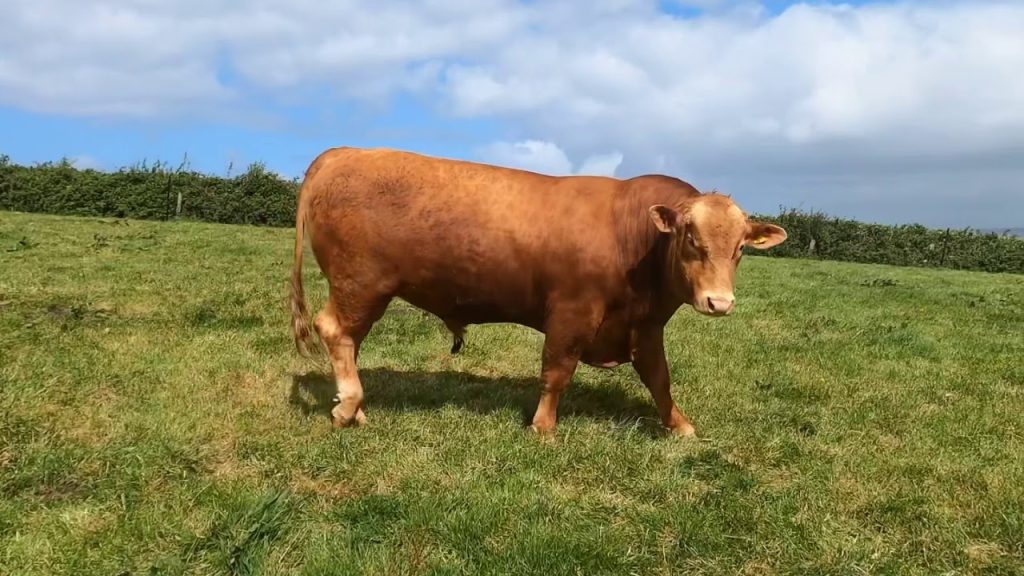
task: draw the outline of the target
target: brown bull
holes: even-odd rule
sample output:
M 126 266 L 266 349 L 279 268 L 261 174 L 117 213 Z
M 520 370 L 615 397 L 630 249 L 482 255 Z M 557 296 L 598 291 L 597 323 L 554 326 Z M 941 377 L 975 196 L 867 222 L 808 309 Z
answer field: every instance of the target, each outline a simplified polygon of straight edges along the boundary
M 453 351 L 458 351 L 466 325 L 502 322 L 524 325 L 545 333 L 542 358 L 542 389 L 532 428 L 542 433 L 555 429 L 557 404 L 580 362 L 607 368 L 630 362 L 652 395 L 664 426 L 679 434 L 692 435 L 695 429 L 671 399 L 669 373 L 663 346 L 664 326 L 680 306 L 688 304 L 701 313 L 718 316 L 732 313 L 734 276 L 744 245 L 765 250 L 784 241 L 787 233 L 778 226 L 750 221 L 728 196 L 701 193 L 681 180 L 655 174 L 625 180 L 585 176 L 555 177 L 517 170 L 396 151 L 336 148 L 319 155 L 307 170 L 298 201 L 292 292 L 293 331 L 298 348 L 305 352 L 313 342 L 302 287 L 303 236 L 308 233 L 313 253 L 329 283 L 329 299 L 313 324 L 328 352 L 337 380 L 337 403 L 332 412 L 335 426 L 365 423 L 363 391 L 356 365 L 360 344 L 395 296 L 441 318 L 454 335 Z

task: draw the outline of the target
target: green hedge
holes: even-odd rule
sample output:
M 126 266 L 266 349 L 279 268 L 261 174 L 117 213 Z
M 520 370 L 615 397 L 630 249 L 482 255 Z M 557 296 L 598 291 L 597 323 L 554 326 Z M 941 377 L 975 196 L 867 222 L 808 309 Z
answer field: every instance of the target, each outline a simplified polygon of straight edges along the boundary
M 225 223 L 288 227 L 293 226 L 298 180 L 284 180 L 257 163 L 235 177 L 211 176 L 158 163 L 151 166 L 141 164 L 113 172 L 77 169 L 67 160 L 30 167 L 12 164 L 7 156 L 0 156 L 0 210 L 95 216 L 167 220 L 176 218 Z M 1024 273 L 1024 239 L 969 230 L 936 230 L 917 225 L 885 226 L 829 217 L 823 214 L 786 210 L 776 216 L 756 216 L 785 227 L 790 237 L 785 243 L 763 254 L 775 257 L 797 257 L 910 266 L 940 267 L 995 272 Z
M 247 171 L 234 177 L 217 177 L 172 167 L 161 163 L 153 165 L 140 164 L 114 172 L 102 172 L 90 169 L 79 170 L 66 160 L 29 167 L 12 164 L 7 156 L 0 156 L 0 210 L 91 216 L 165 220 L 178 218 L 213 222 L 287 227 L 294 225 L 298 181 L 285 181 L 258 163 L 250 166 Z
M 759 216 L 763 220 L 778 224 L 787 230 L 788 240 L 781 245 L 764 253 L 769 256 L 815 258 L 830 260 L 886 264 L 902 266 L 937 267 L 994 272 L 1024 273 L 1024 239 L 973 230 L 931 229 L 916 224 L 895 226 L 865 223 L 794 210 L 784 210 L 779 216 Z

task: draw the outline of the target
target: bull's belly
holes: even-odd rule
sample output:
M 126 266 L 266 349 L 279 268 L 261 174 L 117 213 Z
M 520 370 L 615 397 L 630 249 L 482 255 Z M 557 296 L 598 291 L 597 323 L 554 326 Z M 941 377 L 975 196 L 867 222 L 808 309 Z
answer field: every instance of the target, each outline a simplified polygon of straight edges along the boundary
M 478 324 L 509 323 L 525 326 L 543 332 L 546 309 L 543 298 L 529 298 L 526 290 L 505 284 L 503 290 L 469 289 L 465 286 L 457 287 L 444 282 L 425 284 L 407 285 L 395 295 L 418 308 L 438 317 L 450 327 Z M 624 310 L 605 316 L 594 338 L 582 352 L 580 361 L 593 367 L 610 368 L 632 361 L 635 335 L 627 320 Z
M 597 346 L 592 345 L 586 349 L 581 357 L 581 361 L 588 365 L 600 368 L 613 368 L 623 364 L 632 362 L 632 355 L 628 346 L 609 346 L 605 345 Z
M 404 290 L 396 296 L 421 309 L 436 316 L 448 324 L 454 326 L 466 326 L 476 324 L 507 323 L 517 324 L 540 330 L 543 324 L 543 308 L 530 306 L 528 302 L 518 302 L 483 296 L 468 297 L 463 295 L 455 295 L 447 291 L 434 289 L 435 290 Z
M 581 357 L 581 361 L 588 365 L 601 368 L 613 368 L 619 365 L 632 362 L 633 336 L 633 332 L 624 318 L 618 315 L 606 317 L 594 339 L 584 351 Z

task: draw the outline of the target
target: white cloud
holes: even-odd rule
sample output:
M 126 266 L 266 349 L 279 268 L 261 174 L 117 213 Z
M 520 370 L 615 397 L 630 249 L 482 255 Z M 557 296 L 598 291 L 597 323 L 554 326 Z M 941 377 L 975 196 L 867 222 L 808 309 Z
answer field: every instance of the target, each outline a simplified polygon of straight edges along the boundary
M 326 107 L 348 98 L 386 107 L 388 96 L 408 91 L 444 114 L 467 118 L 498 118 L 515 128 L 515 143 L 486 146 L 482 155 L 565 172 L 579 170 L 628 174 L 658 170 L 693 179 L 702 189 L 732 183 L 736 195 L 756 198 L 762 182 L 805 181 L 807 176 L 859 179 L 853 189 L 882 185 L 877 174 L 906 176 L 955 169 L 957 175 L 974 174 L 975 199 L 1003 215 L 995 199 L 1008 197 L 1007 178 L 985 178 L 988 173 L 1024 170 L 1024 4 L 1007 0 L 900 1 L 861 5 L 799 4 L 774 15 L 746 0 L 674 0 L 680 6 L 709 10 L 699 17 L 681 18 L 660 13 L 656 0 L 628 0 L 517 2 L 513 0 L 441 0 L 429 3 L 346 0 L 326 4 L 312 0 L 185 0 L 167 4 L 142 0 L 8 0 L 0 26 L 0 104 L 49 113 L 110 117 L 175 118 L 265 112 L 265 101 L 294 105 L 315 100 Z M 841 188 L 796 188 L 778 201 L 805 200 L 827 207 Z M 924 185 L 907 188 L 906 196 L 922 199 Z
M 504 115 L 529 124 L 540 134 L 556 133 L 573 148 L 597 136 L 607 142 L 625 141 L 636 147 L 645 142 L 719 148 L 764 144 L 792 146 L 879 138 L 894 148 L 910 144 L 936 151 L 957 152 L 999 142 L 1024 126 L 1024 75 L 1015 72 L 1024 68 L 1024 6 L 973 3 L 845 7 L 796 6 L 776 17 L 750 20 L 710 17 L 686 22 L 653 16 L 620 22 L 608 33 L 608 22 L 579 23 L 516 36 L 487 62 L 452 67 L 447 72 L 445 92 L 454 113 L 469 116 Z
M 325 3 L 308 0 L 250 0 L 243 3 L 220 0 L 156 3 L 149 0 L 12 0 L 5 3 L 4 18 L 0 20 L 0 103 L 38 111 L 93 116 L 168 117 L 224 110 L 244 102 L 253 90 L 292 100 L 305 89 L 324 87 L 337 96 L 374 100 L 399 90 L 420 89 L 425 71 L 437 70 L 437 60 L 490 49 L 523 25 L 524 8 L 507 0 L 444 0 L 423 5 L 402 2 L 382 3 L 353 0 Z
M 572 164 L 563 150 L 551 142 L 531 140 L 513 143 L 507 142 L 495 142 L 481 150 L 479 154 L 484 161 L 496 164 L 552 175 L 567 175 L 572 173 Z
M 751 140 L 793 144 L 887 136 L 899 141 L 919 139 L 934 145 L 935 134 L 958 135 L 956 146 L 975 146 L 978 135 L 1006 136 L 1024 124 L 1024 6 L 1005 2 L 920 2 L 858 6 L 797 5 L 776 16 L 738 16 L 734 10 L 686 20 L 657 13 L 651 0 L 558 1 L 522 4 L 509 0 L 450 0 L 428 3 L 349 1 L 324 4 L 310 0 L 250 0 L 243 8 L 226 0 L 190 0 L 162 5 L 148 1 L 12 0 L 0 25 L 0 100 L 9 105 L 59 113 L 103 115 L 171 115 L 243 98 L 243 85 L 288 99 L 317 86 L 327 86 L 338 96 L 377 98 L 402 89 L 440 93 L 452 113 L 465 116 L 506 116 L 577 148 L 596 135 L 658 146 L 692 141 L 723 146 Z M 676 0 L 677 4 L 701 7 L 750 5 L 728 0 Z
M 585 158 L 578 168 L 574 170 L 572 163 L 564 151 L 555 143 L 536 140 L 527 140 L 516 142 L 495 142 L 478 151 L 480 158 L 487 162 L 556 176 L 573 174 L 603 176 L 614 176 L 623 159 L 623 154 L 616 152 L 595 155 Z
M 609 153 L 590 156 L 585 159 L 576 174 L 602 176 L 615 176 L 618 168 L 622 163 L 624 156 L 618 152 Z

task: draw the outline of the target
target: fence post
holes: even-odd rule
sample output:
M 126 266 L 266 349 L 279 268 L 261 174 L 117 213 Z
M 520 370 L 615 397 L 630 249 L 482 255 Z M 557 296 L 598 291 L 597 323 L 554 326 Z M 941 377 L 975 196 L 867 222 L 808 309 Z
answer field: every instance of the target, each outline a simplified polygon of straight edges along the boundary
M 180 219 L 180 217 L 182 206 L 183 195 L 181 190 L 179 189 L 177 193 L 176 215 L 176 219 Z
M 943 245 L 941 254 L 940 258 L 939 267 L 945 267 L 945 261 L 947 254 L 950 235 L 950 228 L 947 228 L 943 237 Z
M 171 172 L 167 172 L 166 180 L 165 203 L 165 221 L 169 221 L 171 218 L 171 206 L 173 186 L 172 176 Z

